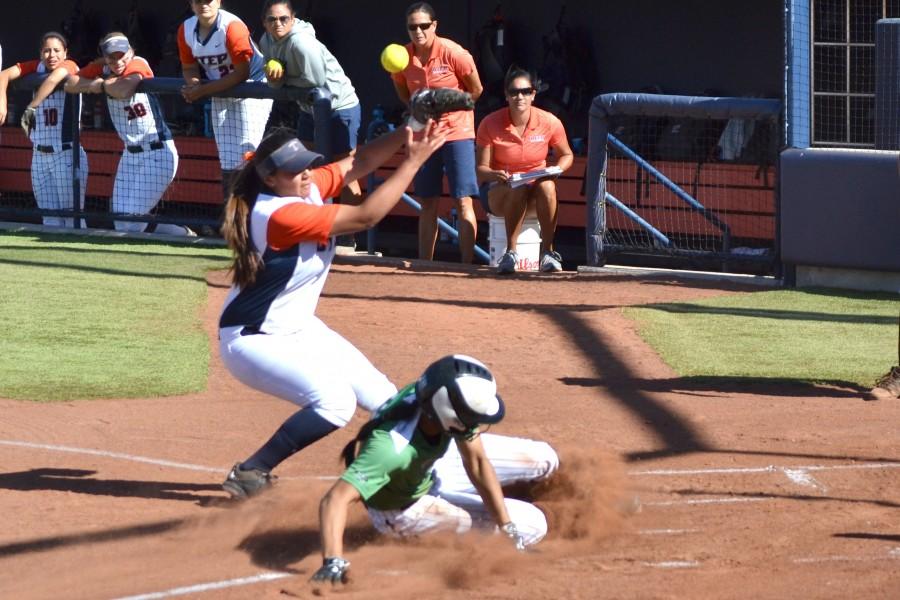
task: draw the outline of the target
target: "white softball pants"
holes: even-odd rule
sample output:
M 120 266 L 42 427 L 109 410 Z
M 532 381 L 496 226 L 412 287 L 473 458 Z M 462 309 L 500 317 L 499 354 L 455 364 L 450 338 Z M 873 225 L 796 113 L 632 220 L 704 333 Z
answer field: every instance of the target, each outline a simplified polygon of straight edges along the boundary
M 49 153 L 41 152 L 35 149 L 32 156 L 31 179 L 37 206 L 42 209 L 53 210 L 73 210 L 73 185 L 72 164 L 73 160 L 72 149 Z M 79 148 L 80 152 L 80 205 L 84 208 L 88 167 L 87 156 L 83 148 Z M 55 216 L 42 217 L 43 225 L 62 227 L 72 227 L 75 219 Z
M 468 478 L 455 443 L 451 443 L 446 455 L 437 461 L 434 468 L 435 484 L 429 493 L 404 510 L 383 511 L 369 508 L 368 513 L 374 526 L 379 532 L 400 537 L 414 536 L 437 531 L 454 531 L 461 534 L 474 528 L 497 531 L 496 522 Z M 544 442 L 485 433 L 481 437 L 487 456 L 495 470 L 501 486 L 518 482 L 537 481 L 547 478 L 558 469 L 559 459 L 552 447 Z M 547 534 L 547 519 L 540 509 L 528 502 L 507 498 L 505 504 L 511 520 L 524 538 L 526 545 L 534 545 Z
M 166 140 L 161 149 L 153 150 L 146 146 L 143 152 L 135 153 L 123 150 L 117 169 L 110 209 L 113 214 L 146 215 L 156 206 L 165 191 L 174 178 L 178 164 L 178 154 L 173 140 Z M 146 222 L 114 221 L 114 226 L 117 231 L 143 232 L 147 227 Z M 183 235 L 188 231 L 183 227 L 166 224 L 157 224 L 156 232 L 177 235 Z
M 220 353 L 224 364 L 231 374 L 247 386 L 289 401 L 301 407 L 310 407 L 319 415 L 336 426 L 343 427 L 352 417 L 358 405 L 371 413 L 397 392 L 396 387 L 352 344 L 315 317 L 310 317 L 309 322 L 302 330 L 287 335 L 271 334 L 240 335 L 241 327 L 220 328 Z
M 211 101 L 211 113 L 210 117 L 219 155 L 221 169 L 226 170 L 237 170 L 243 162 L 244 152 L 255 151 L 263 136 L 273 102 L 271 99 L 234 98 L 225 98 L 213 97 Z

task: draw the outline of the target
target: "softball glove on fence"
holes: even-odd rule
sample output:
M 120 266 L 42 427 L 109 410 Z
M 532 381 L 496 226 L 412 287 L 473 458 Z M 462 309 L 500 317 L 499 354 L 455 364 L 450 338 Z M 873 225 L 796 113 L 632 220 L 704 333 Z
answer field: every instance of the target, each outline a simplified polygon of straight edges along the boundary
M 415 92 L 410 98 L 408 126 L 414 131 L 422 131 L 428 119 L 438 120 L 445 113 L 463 110 L 474 110 L 474 101 L 469 93 L 449 88 L 424 88 Z
M 34 107 L 27 107 L 24 111 L 20 121 L 20 125 L 27 138 L 29 137 L 36 124 L 36 112 Z
M 330 582 L 333 584 L 343 584 L 347 583 L 347 572 L 350 566 L 350 562 L 340 557 L 327 557 L 323 561 L 323 565 L 315 573 L 310 580 L 313 582 Z

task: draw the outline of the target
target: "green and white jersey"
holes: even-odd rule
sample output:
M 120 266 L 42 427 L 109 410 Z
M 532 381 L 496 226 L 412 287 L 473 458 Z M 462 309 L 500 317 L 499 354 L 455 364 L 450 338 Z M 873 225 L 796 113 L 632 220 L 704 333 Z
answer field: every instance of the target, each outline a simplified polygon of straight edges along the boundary
M 367 439 L 363 442 L 358 456 L 340 478 L 357 489 L 367 506 L 379 510 L 401 510 L 428 493 L 433 484 L 432 472 L 434 463 L 445 454 L 452 437 L 445 432 L 433 439 L 426 438 L 418 427 L 418 410 L 413 418 L 406 420 L 387 420 L 376 427 Z M 375 418 L 387 414 L 400 403 L 411 404 L 416 403 L 415 384 L 410 384 L 402 389 L 379 410 Z

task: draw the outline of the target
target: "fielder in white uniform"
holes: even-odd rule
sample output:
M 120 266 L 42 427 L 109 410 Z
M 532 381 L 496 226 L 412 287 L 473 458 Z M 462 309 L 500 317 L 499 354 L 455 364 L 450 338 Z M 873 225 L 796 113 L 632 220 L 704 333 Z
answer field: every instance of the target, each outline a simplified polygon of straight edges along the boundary
M 232 288 L 226 299 L 219 323 L 220 352 L 225 367 L 244 384 L 301 406 L 253 456 L 233 467 L 222 487 L 234 497 L 248 497 L 271 484 L 271 470 L 289 456 L 348 423 L 358 405 L 372 412 L 396 392 L 396 388 L 357 348 L 314 316 L 316 305 L 335 253 L 334 236 L 362 231 L 378 222 L 395 206 L 421 164 L 444 142 L 444 136 L 431 125 L 420 140 L 413 141 L 410 129 L 404 127 L 364 147 L 354 156 L 314 169 L 323 157 L 305 149 L 293 132 L 281 129 L 267 136 L 236 176 L 233 195 L 226 206 L 223 234 L 234 254 Z M 391 158 L 406 143 L 409 154 L 391 176 L 358 206 L 333 204 L 322 199 L 334 197 L 346 183 L 366 176 Z
M 221 0 L 189 0 L 195 16 L 188 19 L 179 27 L 177 39 L 185 84 L 181 94 L 187 102 L 195 102 L 213 94 L 222 93 L 244 81 L 265 81 L 262 55 L 250 36 L 247 26 L 234 14 L 220 9 Z M 262 138 L 272 105 L 272 99 L 247 99 L 212 97 L 211 102 L 211 119 L 223 176 L 223 188 L 227 199 L 232 172 L 241 165 L 245 152 L 255 150 Z M 208 80 L 201 84 L 200 68 Z
M 93 62 L 68 78 L 65 88 L 68 93 L 93 93 L 104 94 L 113 125 L 125 145 L 118 166 L 109 208 L 114 215 L 144 215 L 150 213 L 174 178 L 178 164 L 178 154 L 170 131 L 164 119 L 157 96 L 136 91 L 140 81 L 154 77 L 151 67 L 144 58 L 136 56 L 126 36 L 120 32 L 111 32 L 100 41 L 101 59 Z M 153 232 L 174 235 L 192 235 L 192 231 L 182 226 L 158 223 L 154 227 Z M 118 231 L 142 232 L 148 229 L 147 223 L 116 220 L 113 224 Z
M 7 90 L 9 81 L 33 73 L 45 73 L 50 74 L 36 91 L 26 110 L 33 114 L 34 122 L 33 128 L 27 133 L 33 145 L 31 172 L 32 187 L 38 207 L 47 210 L 73 210 L 73 147 L 70 103 L 76 103 L 80 121 L 81 108 L 80 97 L 67 95 L 63 90 L 55 91 L 56 87 L 70 75 L 78 71 L 78 65 L 67 58 L 67 42 L 64 36 L 56 32 L 49 32 L 42 37 L 40 59 L 22 62 L 0 72 L 0 125 L 6 121 L 7 111 Z M 88 166 L 87 155 L 79 145 L 80 168 L 78 174 L 80 185 L 80 206 L 84 207 Z M 56 216 L 46 216 L 42 218 L 43 225 L 72 227 L 75 219 Z
M 379 532 L 404 538 L 437 531 L 467 532 L 474 528 L 503 531 L 521 550 L 540 541 L 547 533 L 547 519 L 541 510 L 529 502 L 504 498 L 502 485 L 544 480 L 557 470 L 560 461 L 554 449 L 544 442 L 480 433 L 480 426 L 498 423 L 506 413 L 492 374 L 483 363 L 465 355 L 449 355 L 431 364 L 417 381 L 405 387 L 376 413 L 343 452 L 347 470 L 321 501 L 320 513 L 323 565 L 313 576 L 313 581 L 345 582 L 349 563 L 343 557 L 343 533 L 351 503 L 363 501 L 374 526 Z

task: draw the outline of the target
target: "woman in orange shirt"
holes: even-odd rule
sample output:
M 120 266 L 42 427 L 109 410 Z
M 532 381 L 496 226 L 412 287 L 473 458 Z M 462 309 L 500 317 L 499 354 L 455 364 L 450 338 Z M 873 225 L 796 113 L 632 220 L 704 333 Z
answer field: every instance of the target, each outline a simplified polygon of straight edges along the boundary
M 414 183 L 416 193 L 422 204 L 418 227 L 419 258 L 432 260 L 437 234 L 438 201 L 442 192 L 443 175 L 446 171 L 451 196 L 456 199 L 459 222 L 459 244 L 462 263 L 472 263 L 477 225 L 471 198 L 479 193 L 474 162 L 474 114 L 470 111 L 456 111 L 445 114 L 439 122 L 449 126 L 447 143 L 429 159 L 416 176 Z M 400 101 L 408 103 L 412 93 L 422 88 L 452 88 L 469 92 L 474 100 L 478 99 L 483 89 L 473 58 L 466 49 L 450 40 L 436 35 L 437 21 L 434 9 L 426 2 L 417 2 L 408 8 L 406 14 L 407 27 L 411 41 L 406 47 L 409 54 L 409 65 L 402 71 L 391 76 Z
M 517 263 L 516 242 L 526 214 L 529 210 L 535 210 L 541 227 L 541 247 L 540 270 L 546 272 L 562 271 L 562 257 L 554 249 L 554 239 L 557 222 L 557 202 L 555 178 L 549 177 L 513 189 L 508 185 L 510 176 L 546 167 L 548 151 L 553 148 L 557 167 L 564 171 L 572 166 L 573 156 L 561 121 L 550 113 L 533 106 L 536 89 L 531 73 L 517 67 L 511 67 L 504 81 L 508 107 L 495 111 L 482 120 L 477 133 L 477 173 L 480 180 L 486 183 L 480 197 L 489 212 L 504 217 L 508 249 L 498 262 L 498 272 L 505 274 L 515 272 Z

